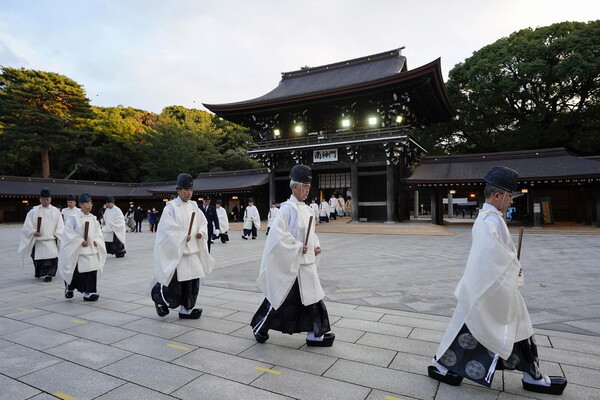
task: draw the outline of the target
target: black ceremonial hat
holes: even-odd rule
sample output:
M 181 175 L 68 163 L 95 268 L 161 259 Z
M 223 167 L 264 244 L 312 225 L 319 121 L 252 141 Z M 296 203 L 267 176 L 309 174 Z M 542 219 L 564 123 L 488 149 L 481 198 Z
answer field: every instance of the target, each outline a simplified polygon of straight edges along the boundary
M 178 175 L 177 182 L 177 188 L 180 189 L 189 189 L 193 188 L 193 179 L 191 175 L 187 173 L 182 173 Z
M 87 193 L 83 193 L 79 195 L 78 199 L 78 203 L 83 203 L 92 202 L 92 200 L 91 196 Z
M 221 199 L 217 199 L 216 202 L 216 204 L 222 205 L 222 200 Z
M 289 176 L 291 180 L 297 182 L 305 184 L 311 183 L 312 179 L 312 172 L 311 168 L 305 165 L 299 164 L 293 167 L 291 171 Z
M 515 170 L 502 166 L 497 166 L 490 169 L 483 179 L 487 183 L 491 185 L 499 188 L 506 191 L 511 192 L 516 191 L 517 187 L 517 182 L 518 174 Z
M 77 201 L 77 196 L 74 194 L 68 194 L 66 200 L 69 201 Z
M 48 188 L 45 187 L 41 190 L 39 198 L 50 198 L 51 196 L 50 192 Z
M 110 196 L 106 197 L 105 203 L 115 203 L 115 198 L 113 196 Z

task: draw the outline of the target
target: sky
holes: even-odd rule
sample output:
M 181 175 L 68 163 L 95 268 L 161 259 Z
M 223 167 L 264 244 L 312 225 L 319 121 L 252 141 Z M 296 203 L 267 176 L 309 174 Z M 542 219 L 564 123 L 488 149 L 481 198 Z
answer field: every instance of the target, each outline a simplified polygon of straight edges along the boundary
M 407 59 L 409 70 L 440 58 L 445 80 L 450 69 L 484 46 L 521 29 L 539 27 L 565 21 L 588 21 L 600 19 L 600 0 L 412 0 L 304 0 L 300 1 L 266 0 L 0 0 L 0 66 L 40 70 L 60 73 L 82 84 L 92 105 L 109 107 L 121 105 L 159 113 L 165 107 L 172 105 L 203 109 L 202 103 L 216 104 L 240 101 L 261 96 L 276 87 L 283 72 L 293 71 L 305 66 L 313 67 L 405 47 L 402 53 Z

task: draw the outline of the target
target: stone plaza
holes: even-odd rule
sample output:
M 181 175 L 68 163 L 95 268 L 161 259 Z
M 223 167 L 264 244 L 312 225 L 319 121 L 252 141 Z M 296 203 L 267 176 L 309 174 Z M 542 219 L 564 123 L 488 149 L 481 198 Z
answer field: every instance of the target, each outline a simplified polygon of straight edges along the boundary
M 332 348 L 306 348 L 304 334 L 286 335 L 273 331 L 265 345 L 255 342 L 249 323 L 262 298 L 255 285 L 265 239 L 264 226 L 257 240 L 241 240 L 240 224 L 232 224 L 229 244 L 215 243 L 212 249 L 217 266 L 201 288 L 197 306 L 204 310 L 200 320 L 179 320 L 175 311 L 163 318 L 157 317 L 149 292 L 152 282 L 153 232 L 127 233 L 127 256 L 121 260 L 110 255 L 98 284 L 100 299 L 97 303 L 83 302 L 79 292 L 70 301 L 63 297 L 63 282 L 44 283 L 34 278 L 31 259 L 20 260 L 16 253 L 21 227 L 16 224 L 0 226 L 0 399 L 263 399 L 437 399 L 546 399 L 558 397 L 527 392 L 521 388 L 521 373 L 498 370 L 490 390 L 465 380 L 459 388 L 442 384 L 427 377 L 427 368 L 455 306 L 453 292 L 462 274 L 470 245 L 470 227 L 449 225 L 442 227 L 416 221 L 390 226 L 382 224 L 347 224 L 339 222 L 317 227 L 323 253 L 319 269 L 336 343 Z M 570 381 L 561 399 L 600 399 L 600 236 L 597 230 L 565 231 L 557 230 L 526 230 L 523 240 L 522 259 L 526 282 L 522 292 L 529 309 L 538 342 L 542 369 L 548 375 L 564 375 Z

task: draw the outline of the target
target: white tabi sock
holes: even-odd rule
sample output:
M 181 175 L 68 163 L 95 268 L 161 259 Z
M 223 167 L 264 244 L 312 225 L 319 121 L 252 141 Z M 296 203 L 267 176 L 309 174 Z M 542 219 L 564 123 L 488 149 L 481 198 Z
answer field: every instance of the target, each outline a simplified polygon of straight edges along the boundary
M 187 310 L 184 306 L 180 306 L 180 308 L 179 313 L 182 314 L 189 315 L 191 314 L 191 310 Z
M 441 365 L 434 357 L 431 362 L 432 365 L 437 368 L 440 373 L 440 374 L 445 376 L 447 374 L 448 370 L 445 366 Z
M 525 372 L 523 372 L 523 380 L 524 382 L 536 385 L 543 386 L 547 386 L 547 387 L 551 386 L 551 381 L 549 377 L 545 375 L 540 379 L 536 380 L 529 374 Z
M 322 341 L 324 336 L 325 335 L 323 335 L 319 337 L 315 337 L 314 332 L 310 331 L 312 332 L 307 332 L 307 340 L 316 341 Z

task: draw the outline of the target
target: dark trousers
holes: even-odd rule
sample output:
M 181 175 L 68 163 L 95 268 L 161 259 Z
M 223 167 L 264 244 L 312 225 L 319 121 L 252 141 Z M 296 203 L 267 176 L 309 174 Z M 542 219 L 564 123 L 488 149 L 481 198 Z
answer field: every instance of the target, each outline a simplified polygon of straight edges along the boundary
M 76 266 L 72 279 L 70 284 L 65 283 L 67 290 L 72 291 L 77 290 L 82 293 L 97 293 L 97 271 L 93 271 L 81 273 L 78 271 L 78 267 Z
M 113 238 L 112 242 L 106 242 L 106 245 L 107 253 L 116 255 L 117 258 L 122 257 L 124 256 L 126 252 L 124 244 L 117 238 L 116 234 L 113 234 Z
M 181 282 L 177 282 L 177 273 L 176 271 L 168 286 L 161 285 L 160 283 L 156 283 L 151 291 L 151 295 L 154 302 L 165 306 L 172 309 L 182 306 L 191 311 L 195 306 L 199 290 L 200 282 L 199 278 Z
M 136 224 L 135 228 L 135 232 L 141 232 L 142 230 L 142 221 L 135 221 Z
M 34 246 L 31 253 L 31 257 L 33 261 L 34 267 L 34 276 L 38 278 L 46 276 L 50 276 L 54 277 L 56 275 L 58 264 L 58 258 L 38 260 L 35 260 L 35 246 Z
M 253 224 L 251 229 L 243 229 L 243 232 L 244 236 L 249 236 L 251 233 L 253 238 L 254 236 L 254 239 L 257 235 L 257 230 L 255 225 Z

